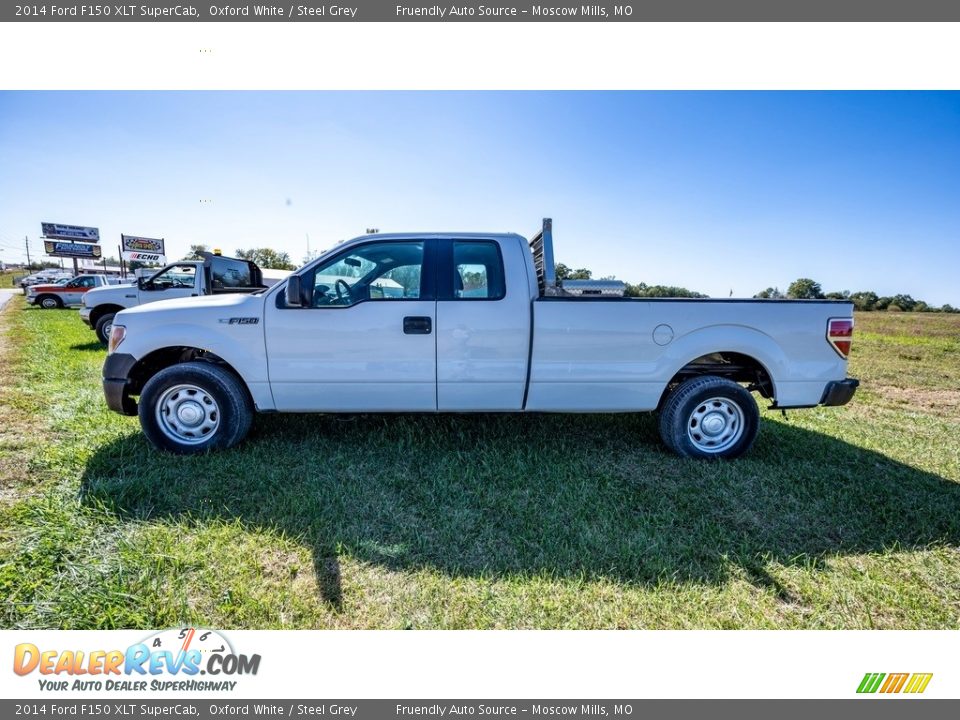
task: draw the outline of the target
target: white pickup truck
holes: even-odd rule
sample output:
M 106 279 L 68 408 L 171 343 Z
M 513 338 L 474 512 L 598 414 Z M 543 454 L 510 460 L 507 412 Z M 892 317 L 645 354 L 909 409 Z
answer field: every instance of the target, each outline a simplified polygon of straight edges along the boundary
M 542 231 L 529 241 L 516 234 L 457 233 L 368 235 L 342 243 L 267 291 L 155 303 L 119 313 L 114 322 L 102 380 L 108 407 L 123 414 L 138 414 L 144 434 L 157 448 L 187 454 L 236 445 L 247 435 L 255 412 L 553 412 L 576 413 L 659 411 L 661 436 L 667 447 L 684 457 L 735 458 L 751 447 L 759 428 L 759 411 L 751 391 L 771 400 L 773 409 L 846 404 L 859 383 L 845 375 L 853 328 L 852 305 L 844 301 L 634 299 L 617 296 L 617 283 L 557 283 L 554 274 L 551 221 L 545 219 Z
M 204 260 L 186 260 L 171 264 L 146 277 L 138 278 L 134 283 L 118 287 L 103 287 L 91 291 L 82 296 L 81 319 L 94 330 L 102 343 L 107 344 L 114 317 L 120 310 L 163 300 L 226 293 L 248 293 L 268 287 L 289 275 L 288 271 L 260 269 L 254 262 L 225 257 L 211 253 L 204 253 Z

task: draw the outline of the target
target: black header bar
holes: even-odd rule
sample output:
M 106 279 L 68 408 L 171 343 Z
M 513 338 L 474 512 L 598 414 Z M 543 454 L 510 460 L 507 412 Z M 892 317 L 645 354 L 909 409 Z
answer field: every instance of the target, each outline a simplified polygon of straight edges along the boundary
M 960 21 L 960 3 L 955 0 L 732 0 L 651 0 L 589 4 L 551 0 L 540 2 L 509 0 L 440 2 L 399 0 L 348 0 L 342 3 L 301 0 L 282 2 L 192 2 L 180 0 L 153 0 L 147 3 L 81 3 L 68 1 L 0 4 L 0 22 L 404 22 L 677 22 L 688 21 L 737 22 L 929 22 Z
M 960 701 L 950 699 L 890 698 L 826 700 L 565 700 L 475 700 L 428 699 L 410 700 L 317 700 L 241 700 L 210 697 L 204 698 L 186 697 L 162 700 L 117 696 L 77 700 L 0 700 L 0 710 L 4 717 L 71 718 L 127 718 L 156 717 L 201 720 L 260 716 L 310 720 L 457 720 L 467 717 L 507 720 L 575 718 L 579 720 L 658 720 L 679 717 L 749 720 L 807 720 L 812 717 L 841 718 L 848 720 L 898 720 L 907 716 L 913 720 L 938 720 L 956 716 Z

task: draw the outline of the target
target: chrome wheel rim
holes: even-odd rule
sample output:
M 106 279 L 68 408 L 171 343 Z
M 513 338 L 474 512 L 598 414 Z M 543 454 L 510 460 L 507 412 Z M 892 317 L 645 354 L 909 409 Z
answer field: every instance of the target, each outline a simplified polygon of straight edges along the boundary
M 156 419 L 161 430 L 167 437 L 179 443 L 190 445 L 196 445 L 204 442 L 216 432 L 220 423 L 220 412 L 217 402 L 207 391 L 195 385 L 189 384 L 179 384 L 164 391 L 156 405 Z
M 714 397 L 698 404 L 691 413 L 687 422 L 688 437 L 693 445 L 702 452 L 710 454 L 720 453 L 735 445 L 744 433 L 744 413 L 736 402 L 724 397 Z
M 102 327 L 103 333 L 105 338 L 109 341 L 112 329 L 112 322 L 107 322 Z
M 42 307 L 46 309 L 51 309 L 56 307 L 57 305 L 56 301 L 50 298 L 46 298 L 41 301 Z

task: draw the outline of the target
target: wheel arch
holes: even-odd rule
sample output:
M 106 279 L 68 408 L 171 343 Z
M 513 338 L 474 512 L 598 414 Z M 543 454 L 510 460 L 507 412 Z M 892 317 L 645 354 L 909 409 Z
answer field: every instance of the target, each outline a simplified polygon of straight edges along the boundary
M 253 395 L 246 381 L 233 365 L 219 355 L 203 349 L 189 346 L 168 346 L 151 351 L 136 361 L 129 373 L 129 381 L 127 385 L 127 392 L 132 395 L 139 394 L 148 380 L 162 370 L 181 363 L 192 362 L 208 362 L 218 366 L 229 372 L 237 378 L 249 397 L 253 402 Z
M 63 301 L 60 297 L 53 293 L 45 292 L 37 296 L 36 300 L 36 304 L 42 306 L 44 299 L 53 299 L 56 303 L 57 307 L 63 307 L 64 305 Z
M 93 326 L 105 315 L 111 313 L 117 313 L 125 309 L 123 306 L 112 304 L 103 304 L 92 308 L 90 314 L 90 321 Z
M 733 325 L 721 325 L 701 329 L 678 340 L 667 355 L 672 365 L 661 375 L 671 377 L 662 391 L 658 407 L 661 407 L 665 399 L 676 385 L 686 379 L 701 375 L 713 375 L 748 384 L 751 391 L 757 391 L 766 399 L 776 399 L 778 381 L 784 376 L 787 365 L 787 358 L 774 340 L 769 336 L 755 329 Z

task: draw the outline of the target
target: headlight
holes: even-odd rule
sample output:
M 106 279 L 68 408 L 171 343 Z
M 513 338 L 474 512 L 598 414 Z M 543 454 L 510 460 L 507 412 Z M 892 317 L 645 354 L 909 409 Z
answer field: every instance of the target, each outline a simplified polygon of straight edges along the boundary
M 125 326 L 113 324 L 111 330 L 108 346 L 108 354 L 112 354 L 122 342 L 125 337 L 126 331 Z

